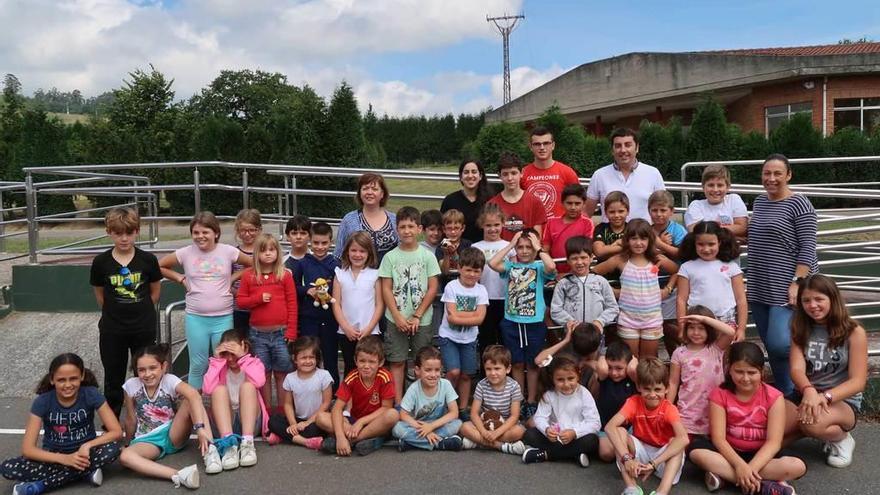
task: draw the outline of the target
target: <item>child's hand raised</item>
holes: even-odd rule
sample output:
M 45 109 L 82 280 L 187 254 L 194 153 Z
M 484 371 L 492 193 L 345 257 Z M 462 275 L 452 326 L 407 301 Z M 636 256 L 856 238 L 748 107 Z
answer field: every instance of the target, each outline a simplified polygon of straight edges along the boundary
M 542 247 L 540 240 L 537 234 L 533 232 L 529 232 L 528 236 L 530 243 L 531 241 L 532 246 L 535 251 L 539 251 L 543 248 Z

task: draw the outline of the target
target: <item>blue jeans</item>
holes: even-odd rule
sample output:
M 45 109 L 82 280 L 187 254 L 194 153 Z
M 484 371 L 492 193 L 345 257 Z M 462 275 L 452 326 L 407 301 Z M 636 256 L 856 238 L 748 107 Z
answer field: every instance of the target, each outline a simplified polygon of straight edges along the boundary
M 252 353 L 261 360 L 267 373 L 271 371 L 289 373 L 293 369 L 289 353 L 284 338 L 284 330 L 282 326 L 282 329 L 266 331 L 261 331 L 254 328 L 250 328 L 249 333 L 249 337 Z
M 392 435 L 400 441 L 417 448 L 428 450 L 432 450 L 436 447 L 428 441 L 425 437 L 420 437 L 416 429 L 409 424 L 403 421 L 398 421 L 392 431 Z M 457 434 L 462 424 L 461 420 L 455 419 L 434 430 L 435 434 L 442 439 Z M 432 420 L 424 419 L 427 423 Z
M 764 303 L 750 302 L 749 306 L 761 339 L 765 346 L 769 357 L 769 362 L 774 378 L 774 386 L 785 395 L 790 394 L 793 390 L 789 367 L 789 356 L 791 339 L 790 322 L 794 311 L 786 306 L 769 305 Z

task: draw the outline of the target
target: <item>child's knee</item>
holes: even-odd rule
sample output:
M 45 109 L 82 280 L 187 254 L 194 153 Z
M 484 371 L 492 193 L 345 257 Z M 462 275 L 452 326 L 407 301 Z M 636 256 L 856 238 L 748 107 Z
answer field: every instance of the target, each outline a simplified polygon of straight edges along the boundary
M 396 423 L 400 418 L 399 412 L 393 408 L 389 408 L 383 413 L 382 417 L 384 421 L 390 424 Z
M 798 458 L 794 457 L 785 457 L 786 462 L 784 463 L 786 474 L 786 479 L 797 479 L 805 475 L 807 470 L 807 467 L 804 461 Z

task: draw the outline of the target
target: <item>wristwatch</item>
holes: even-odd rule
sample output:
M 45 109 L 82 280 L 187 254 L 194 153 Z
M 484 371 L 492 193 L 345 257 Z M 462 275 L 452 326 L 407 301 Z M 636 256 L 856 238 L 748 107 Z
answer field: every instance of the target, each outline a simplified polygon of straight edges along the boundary
M 829 405 L 830 404 L 833 402 L 833 397 L 830 391 L 825 391 L 823 394 L 823 395 Z
M 196 432 L 200 429 L 206 428 L 204 423 L 194 423 L 192 427 L 193 432 Z
M 795 284 L 799 284 L 803 282 L 806 278 L 807 277 L 796 276 L 796 275 L 792 277 L 791 282 L 791 283 Z

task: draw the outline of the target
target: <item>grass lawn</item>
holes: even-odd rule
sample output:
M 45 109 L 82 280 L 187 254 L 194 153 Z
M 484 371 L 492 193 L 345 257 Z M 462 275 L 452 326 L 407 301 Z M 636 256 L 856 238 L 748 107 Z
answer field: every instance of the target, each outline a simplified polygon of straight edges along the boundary
M 39 241 L 39 249 L 46 249 L 72 243 L 94 234 L 89 233 L 79 237 L 59 237 L 41 238 Z M 28 242 L 26 236 L 13 237 L 6 240 L 5 252 L 10 253 L 24 253 L 28 252 Z M 103 245 L 110 245 L 112 242 L 109 237 L 106 237 L 76 246 L 74 247 L 83 247 Z M 159 241 L 169 241 L 185 239 L 189 239 L 190 235 L 159 235 Z M 142 236 L 141 241 L 147 238 Z
M 390 193 L 390 197 L 386 207 L 390 211 L 394 212 L 403 206 L 412 206 L 421 211 L 428 209 L 439 209 L 442 197 L 461 188 L 460 182 L 427 180 L 399 179 L 386 179 L 386 183 Z M 437 200 L 418 200 L 395 198 L 395 194 L 414 194 L 435 195 L 441 198 Z M 409 170 L 424 170 L 450 172 L 457 172 L 457 165 L 445 165 L 441 166 L 418 168 Z

